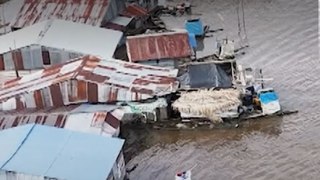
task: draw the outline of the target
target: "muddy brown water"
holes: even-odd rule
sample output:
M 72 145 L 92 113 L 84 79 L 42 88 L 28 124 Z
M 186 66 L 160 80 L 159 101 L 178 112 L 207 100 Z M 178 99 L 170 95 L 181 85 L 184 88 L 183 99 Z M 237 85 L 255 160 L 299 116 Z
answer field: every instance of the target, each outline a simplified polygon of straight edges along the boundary
M 165 180 L 174 179 L 175 172 L 187 169 L 197 164 L 193 172 L 192 180 L 246 179 L 319 179 L 320 175 L 320 76 L 318 30 L 318 2 L 314 0 L 244 0 L 247 33 L 250 47 L 246 50 L 246 54 L 238 58 L 241 63 L 255 67 L 263 67 L 265 76 L 275 78 L 266 85 L 273 86 L 279 94 L 281 102 L 286 109 L 298 109 L 300 113 L 289 116 L 246 121 L 240 124 L 239 128 L 216 129 L 209 131 L 171 131 L 136 129 L 125 129 L 124 133 L 127 139 L 125 150 L 128 162 L 128 167 L 138 164 L 137 168 L 129 174 L 131 180 Z M 200 0 L 192 2 L 196 7 L 192 8 L 194 13 L 203 13 L 201 17 L 206 24 L 210 24 L 217 29 L 222 27 L 226 30 L 221 34 L 227 33 L 229 38 L 239 39 L 237 34 L 238 30 L 236 10 L 236 1 L 228 0 Z M 172 24 L 176 25 L 183 22 L 185 17 L 172 19 Z

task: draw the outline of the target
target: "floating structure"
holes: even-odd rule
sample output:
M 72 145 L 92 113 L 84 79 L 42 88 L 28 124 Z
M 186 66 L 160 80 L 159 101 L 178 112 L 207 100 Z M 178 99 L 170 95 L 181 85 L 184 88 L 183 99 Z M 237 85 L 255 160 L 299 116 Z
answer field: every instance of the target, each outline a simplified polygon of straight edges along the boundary
M 32 124 L 22 126 L 9 129 L 0 132 L 0 144 L 1 148 L 0 155 L 0 180 L 25 179 L 52 179 L 85 180 L 89 179 L 102 180 L 110 179 L 123 180 L 126 174 L 125 165 L 122 151 L 124 140 L 116 138 L 110 138 L 82 133 L 46 126 Z

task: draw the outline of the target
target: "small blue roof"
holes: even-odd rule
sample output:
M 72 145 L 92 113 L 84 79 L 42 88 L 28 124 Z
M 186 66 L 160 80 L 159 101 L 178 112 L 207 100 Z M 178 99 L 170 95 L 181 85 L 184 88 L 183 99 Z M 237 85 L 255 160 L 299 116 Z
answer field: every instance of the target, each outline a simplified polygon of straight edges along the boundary
M 99 180 L 105 180 L 111 171 L 114 164 L 124 144 L 124 140 L 116 138 L 110 138 L 96 135 L 81 133 L 53 127 L 31 124 L 8 129 L 0 132 L 0 145 L 1 149 L 0 154 L 0 170 L 11 171 L 26 174 L 40 176 L 45 176 L 53 178 L 73 180 L 86 180 L 90 179 Z
M 199 19 L 190 19 L 192 20 L 187 20 L 185 23 L 185 28 L 189 33 L 193 33 L 194 34 L 197 36 L 202 36 L 204 33 L 203 24 L 201 20 Z

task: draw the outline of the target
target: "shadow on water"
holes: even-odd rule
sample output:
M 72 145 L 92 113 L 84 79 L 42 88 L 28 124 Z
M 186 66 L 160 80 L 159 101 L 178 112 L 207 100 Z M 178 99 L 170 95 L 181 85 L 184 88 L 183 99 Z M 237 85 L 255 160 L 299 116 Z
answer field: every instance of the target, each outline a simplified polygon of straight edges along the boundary
M 180 147 L 184 144 L 192 142 L 196 142 L 198 146 L 205 146 L 211 144 L 214 146 L 219 146 L 226 142 L 234 141 L 238 141 L 247 136 L 251 134 L 263 134 L 266 136 L 279 136 L 282 132 L 282 125 L 283 117 L 272 117 L 268 118 L 256 119 L 240 122 L 238 127 L 226 125 L 227 126 L 210 129 L 193 129 L 187 130 L 181 129 L 171 130 L 159 129 L 159 130 L 148 127 L 142 124 L 128 125 L 122 126 L 121 135 L 122 138 L 126 139 L 124 151 L 126 159 L 126 162 L 129 162 L 132 158 L 146 150 L 152 147 L 156 146 L 161 149 L 164 149 L 168 146 L 175 146 Z

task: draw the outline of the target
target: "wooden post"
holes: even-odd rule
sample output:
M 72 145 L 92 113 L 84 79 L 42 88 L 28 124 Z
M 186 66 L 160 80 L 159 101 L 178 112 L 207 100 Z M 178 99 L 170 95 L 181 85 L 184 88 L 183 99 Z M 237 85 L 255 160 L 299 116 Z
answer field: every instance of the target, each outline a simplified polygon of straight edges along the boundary
M 16 55 L 16 50 L 11 51 L 13 50 L 10 48 L 10 52 L 13 53 L 13 58 L 12 56 L 13 60 L 14 67 L 15 73 L 17 78 L 19 78 L 18 67 L 17 69 Z

